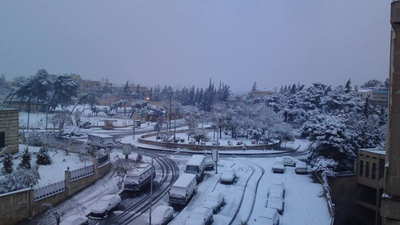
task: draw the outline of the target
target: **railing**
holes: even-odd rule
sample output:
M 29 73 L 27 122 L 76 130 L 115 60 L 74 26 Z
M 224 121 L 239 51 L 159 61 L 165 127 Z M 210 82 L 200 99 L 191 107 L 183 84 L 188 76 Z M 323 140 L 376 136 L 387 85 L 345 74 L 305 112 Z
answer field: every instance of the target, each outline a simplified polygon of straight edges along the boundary
M 319 180 L 321 183 L 323 187 L 325 198 L 327 202 L 331 218 L 330 225 L 332 225 L 334 224 L 335 214 L 335 205 L 332 201 L 331 195 L 331 191 L 327 181 L 319 176 L 320 175 L 316 175 L 316 176 Z
M 108 160 L 108 154 L 103 156 L 99 158 L 98 159 L 98 167 L 100 167 L 104 165 L 108 162 L 109 158 Z
M 70 171 L 70 180 L 72 181 L 78 179 L 94 174 L 93 165 L 90 165 L 88 166 L 74 170 Z
M 37 201 L 55 194 L 62 192 L 66 190 L 65 181 L 60 181 L 46 186 L 35 189 L 34 190 L 34 201 Z

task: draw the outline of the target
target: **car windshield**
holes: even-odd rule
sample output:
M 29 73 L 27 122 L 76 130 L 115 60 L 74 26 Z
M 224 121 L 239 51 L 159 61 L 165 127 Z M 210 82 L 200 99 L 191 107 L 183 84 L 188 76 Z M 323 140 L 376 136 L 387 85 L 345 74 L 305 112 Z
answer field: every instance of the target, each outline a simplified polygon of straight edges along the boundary
M 186 167 L 186 173 L 198 173 L 199 171 L 199 167 L 198 166 L 194 166 L 188 165 Z

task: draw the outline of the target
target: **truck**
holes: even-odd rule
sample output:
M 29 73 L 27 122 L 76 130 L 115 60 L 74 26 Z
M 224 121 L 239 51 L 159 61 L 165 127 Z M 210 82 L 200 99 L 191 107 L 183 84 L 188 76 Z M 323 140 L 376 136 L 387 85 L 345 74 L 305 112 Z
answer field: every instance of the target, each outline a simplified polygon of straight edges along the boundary
M 156 176 L 155 169 L 155 167 L 148 163 L 143 163 L 136 167 L 131 170 L 127 171 L 127 172 L 124 178 L 124 190 L 129 191 L 142 191 L 145 186 L 149 185 Z
M 193 155 L 186 164 L 186 166 L 184 172 L 186 173 L 195 174 L 196 176 L 197 182 L 200 182 L 203 178 L 204 172 L 206 165 L 205 156 L 203 155 Z
M 196 192 L 197 184 L 196 175 L 193 174 L 183 173 L 175 182 L 170 189 L 169 194 L 169 204 L 172 205 L 179 205 L 184 206 L 188 203 L 195 193 Z

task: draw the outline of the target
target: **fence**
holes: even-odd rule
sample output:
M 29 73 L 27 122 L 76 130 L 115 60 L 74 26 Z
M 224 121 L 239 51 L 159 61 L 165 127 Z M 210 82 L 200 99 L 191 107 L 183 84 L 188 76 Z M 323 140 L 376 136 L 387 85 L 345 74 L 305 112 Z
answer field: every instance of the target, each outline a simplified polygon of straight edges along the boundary
M 94 172 L 93 165 L 90 165 L 88 166 L 74 170 L 71 170 L 70 173 L 70 180 L 73 181 L 77 179 L 78 179 L 94 174 Z
M 335 214 L 335 205 L 332 201 L 330 188 L 328 183 L 325 179 L 321 178 L 318 174 L 316 176 L 319 180 L 321 183 L 323 187 L 325 198 L 327 201 L 328 206 L 331 217 L 330 225 L 332 225 L 334 224 Z
M 66 189 L 65 181 L 64 180 L 46 186 L 35 189 L 34 190 L 34 201 L 37 201 L 48 197 L 61 192 L 65 191 Z

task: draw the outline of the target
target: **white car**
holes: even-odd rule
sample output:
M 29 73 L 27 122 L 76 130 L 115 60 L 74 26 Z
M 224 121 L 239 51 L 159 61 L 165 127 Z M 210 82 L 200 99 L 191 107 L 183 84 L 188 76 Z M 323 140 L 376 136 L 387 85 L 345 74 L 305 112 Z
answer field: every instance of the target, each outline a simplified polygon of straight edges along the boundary
M 236 176 L 236 171 L 232 168 L 227 168 L 229 169 L 225 169 L 225 171 L 221 173 L 221 178 L 220 182 L 226 184 L 233 184 L 235 182 Z
M 204 203 L 203 205 L 204 207 L 208 207 L 212 209 L 214 213 L 219 211 L 220 209 L 224 204 L 224 196 L 220 193 L 215 193 L 215 192 L 210 194 L 204 199 Z
M 151 224 L 154 225 L 165 225 L 172 220 L 174 211 L 173 208 L 173 207 L 165 205 L 159 205 L 152 211 L 151 216 L 152 219 Z M 148 222 L 149 224 L 149 221 Z
M 213 221 L 213 213 L 211 208 L 205 207 L 201 207 L 197 208 L 193 211 L 191 213 L 188 217 L 185 224 L 196 225 L 210 225 Z
M 108 213 L 117 207 L 121 201 L 121 199 L 119 195 L 105 195 L 96 203 L 94 205 L 91 209 L 91 211 L 90 216 L 93 217 L 97 218 L 100 217 L 106 217 Z
M 279 197 L 283 198 L 284 196 L 284 190 L 278 187 L 270 187 L 268 190 L 267 197 Z
M 61 225 L 88 225 L 89 223 L 88 218 L 84 216 L 74 215 L 69 217 L 68 217 L 63 220 L 60 224 Z
M 284 165 L 283 163 L 279 162 L 275 162 L 273 165 L 272 169 L 273 173 L 284 173 L 285 170 Z
M 297 160 L 295 158 L 288 156 L 283 156 L 282 158 L 284 166 L 289 166 L 294 167 L 296 164 Z
M 261 215 L 258 216 L 256 220 L 255 218 L 256 225 L 279 225 L 280 223 L 280 217 L 278 212 L 274 209 L 267 208 L 262 210 Z
M 307 174 L 308 172 L 308 168 L 306 163 L 301 161 L 297 162 L 296 165 L 295 170 L 296 174 Z
M 282 197 L 274 196 L 269 196 L 267 202 L 266 207 L 269 208 L 275 209 L 280 213 L 282 213 L 284 210 L 284 201 Z
M 282 193 L 283 191 L 283 196 L 281 197 L 284 197 L 285 193 L 285 186 L 283 182 L 279 181 L 274 181 L 271 186 L 271 188 L 277 189 L 281 189 Z

